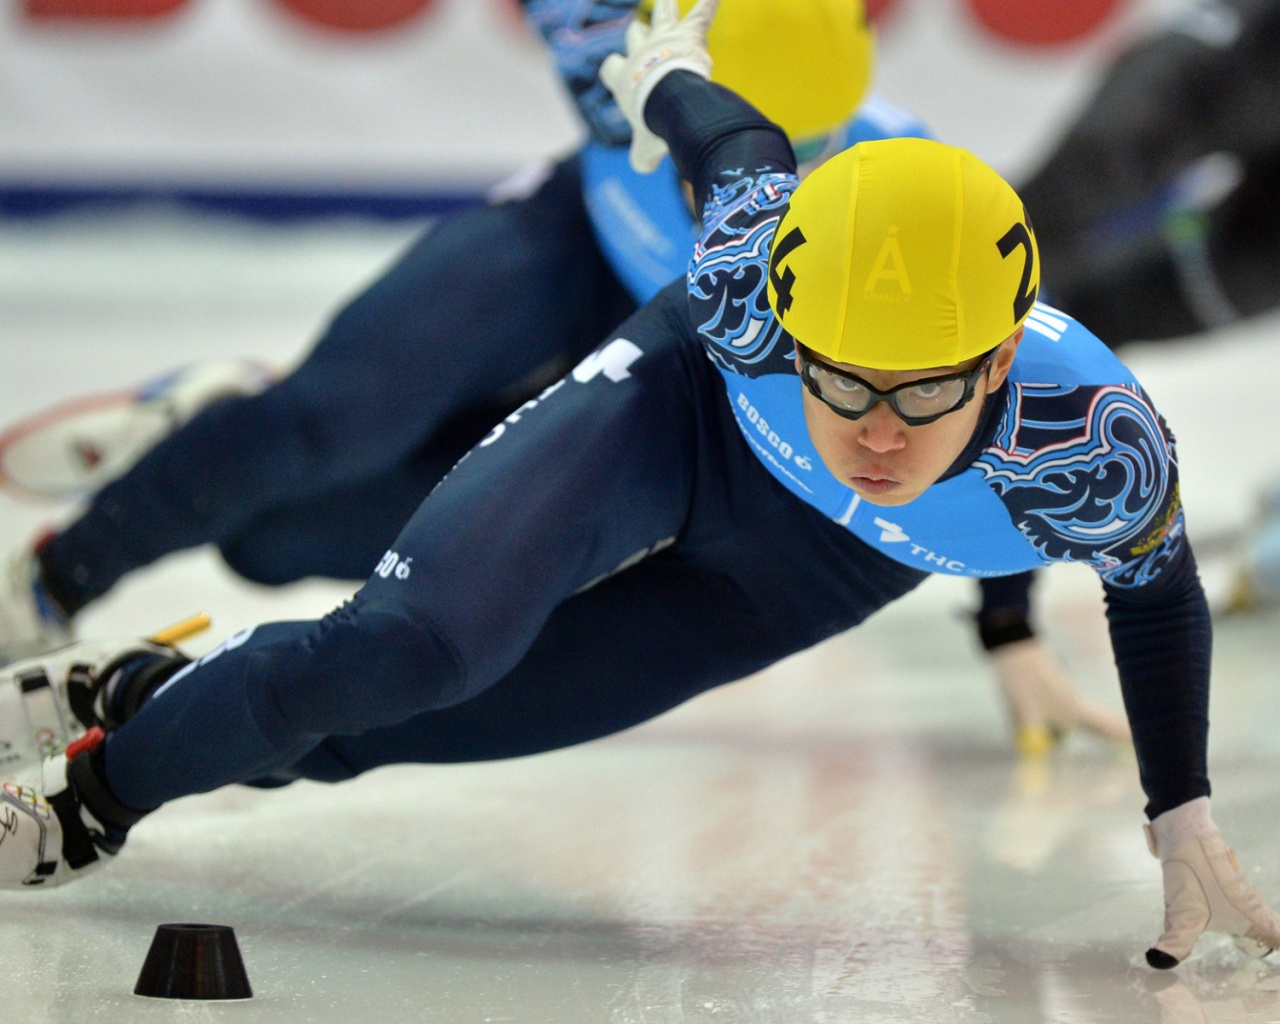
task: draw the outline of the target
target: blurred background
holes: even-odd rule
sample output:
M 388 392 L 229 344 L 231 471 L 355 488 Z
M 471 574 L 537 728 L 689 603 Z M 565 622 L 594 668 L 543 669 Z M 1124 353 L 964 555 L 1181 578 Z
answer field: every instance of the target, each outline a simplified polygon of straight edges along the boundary
M 190 361 L 219 356 L 252 357 L 284 367 L 302 357 L 336 309 L 375 278 L 434 215 L 480 201 L 495 184 L 577 146 L 583 131 L 541 41 L 524 23 L 512 0 L 19 0 L 0 10 L 0 306 L 5 312 L 0 368 L 7 384 L 0 425 L 77 395 L 125 387 Z M 1029 177 L 1087 99 L 1110 60 L 1128 44 L 1195 5 L 1191 0 L 878 0 L 867 5 L 879 28 L 875 91 L 921 118 L 944 141 L 967 146 L 1017 184 Z M 1222 454 L 1237 451 L 1258 410 L 1248 403 L 1223 403 L 1205 418 L 1202 388 L 1230 368 L 1221 345 L 1242 359 L 1269 353 L 1272 330 L 1266 317 L 1152 352 L 1130 345 L 1125 354 L 1180 435 L 1186 505 L 1198 535 L 1234 535 L 1253 512 L 1258 488 L 1275 463 L 1254 453 L 1226 474 Z M 9 543 L 19 543 L 71 509 L 5 501 L 0 516 Z
M 1140 953 L 1159 931 L 1160 877 L 1139 832 L 1143 802 L 1131 757 L 1073 737 L 1061 759 L 1028 768 L 1012 759 L 1001 702 L 975 649 L 969 583 L 940 577 L 860 629 L 616 738 L 546 757 L 481 766 L 386 769 L 339 788 L 299 784 L 279 795 L 230 790 L 182 801 L 139 827 L 112 873 L 39 899 L 0 896 L 0 953 L 11 968 L 4 1004 L 16 1021 L 192 1020 L 183 1010 L 128 995 L 154 926 L 162 920 L 210 920 L 238 927 L 258 997 L 247 1011 L 256 1020 L 602 1021 L 614 1024 L 859 1021 L 1257 1023 L 1280 1021 L 1280 967 L 1239 959 L 1225 937 L 1164 981 L 1146 969 Z M 125 387 L 199 358 L 248 355 L 283 367 L 303 356 L 334 311 L 381 272 L 434 215 L 480 200 L 494 183 L 581 140 L 577 120 L 542 46 L 507 0 L 14 0 L 0 6 L 0 427 L 75 396 Z M 1189 5 L 1189 0 L 878 0 L 878 93 L 921 117 L 940 139 L 970 148 L 1017 184 L 1030 176 L 1118 49 Z M 1185 508 L 1211 596 L 1277 462 L 1267 444 L 1270 389 L 1241 387 L 1241 366 L 1264 381 L 1280 367 L 1273 314 L 1170 345 L 1133 345 L 1124 354 L 1178 434 Z M 1273 899 L 1280 890 L 1275 854 L 1277 723 L 1274 615 L 1228 618 L 1217 629 L 1211 754 L 1217 819 Z M 134 575 L 76 622 L 82 635 L 139 635 L 203 609 L 216 625 L 186 648 L 195 654 L 253 622 L 322 616 L 353 586 L 316 580 L 268 590 L 234 578 L 209 548 L 176 554 Z M 1095 574 L 1073 565 L 1049 572 L 1039 592 L 1042 630 L 1088 697 L 1120 706 Z M 75 508 L 0 494 L 0 539 L 6 553 Z
M 269 215 L 358 210 L 381 214 L 433 212 L 470 197 L 523 162 L 571 147 L 580 130 L 539 42 L 523 25 L 513 0 L 14 0 L 0 15 L 0 205 L 11 214 L 42 212 L 85 200 L 115 203 L 154 196 Z M 941 138 L 973 149 L 1002 172 L 1016 177 L 1030 165 L 1086 90 L 1100 61 L 1185 0 L 881 0 L 868 5 L 880 28 L 879 89 L 885 96 L 922 116 Z

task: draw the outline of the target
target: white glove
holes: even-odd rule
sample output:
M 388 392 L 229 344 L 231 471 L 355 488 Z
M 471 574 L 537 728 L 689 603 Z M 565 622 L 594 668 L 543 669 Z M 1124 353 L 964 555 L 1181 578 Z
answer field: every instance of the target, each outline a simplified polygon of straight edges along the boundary
M 1028 756 L 1040 756 L 1048 752 L 1063 735 L 1078 727 L 1115 742 L 1131 743 L 1131 734 L 1125 717 L 1087 701 L 1077 691 L 1062 665 L 1042 641 L 1035 637 L 999 646 L 989 652 L 1014 730 L 1014 743 L 1019 753 Z
M 677 0 L 655 0 L 650 24 L 633 20 L 626 33 L 626 56 L 612 54 L 603 61 L 599 76 L 612 93 L 632 128 L 632 137 L 629 155 L 631 166 L 640 173 L 653 172 L 668 151 L 667 144 L 646 127 L 643 115 L 646 101 L 656 84 L 670 72 L 679 69 L 690 70 L 709 80 L 711 71 L 711 59 L 706 47 L 706 34 L 720 0 L 700 0 L 682 20 Z
M 1150 851 L 1162 862 L 1165 906 L 1164 933 L 1145 956 L 1153 968 L 1170 969 L 1186 958 L 1203 931 L 1223 932 L 1237 937 L 1237 946 L 1254 956 L 1265 955 L 1280 945 L 1280 916 L 1266 904 L 1260 892 L 1247 881 L 1232 852 L 1225 844 L 1210 815 L 1209 799 L 1201 796 L 1166 812 L 1144 827 Z

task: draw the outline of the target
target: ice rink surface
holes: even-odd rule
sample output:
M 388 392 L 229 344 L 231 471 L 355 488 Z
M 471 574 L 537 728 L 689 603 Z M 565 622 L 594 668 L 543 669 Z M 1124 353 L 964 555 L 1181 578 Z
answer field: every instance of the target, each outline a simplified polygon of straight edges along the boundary
M 1132 756 L 1077 737 L 1042 764 L 1019 764 L 1010 753 L 1000 701 L 965 620 L 975 598 L 967 584 L 937 579 L 858 630 L 625 734 L 575 749 L 504 764 L 386 769 L 337 788 L 303 783 L 271 794 L 235 789 L 176 802 L 137 826 L 116 864 L 62 891 L 0 895 L 0 1021 L 33 1024 L 97 1021 L 428 1022 L 435 1024 L 879 1024 L 1280 1022 L 1280 962 L 1244 960 L 1226 938 L 1208 937 L 1175 973 L 1151 972 L 1141 954 L 1160 932 L 1161 876 L 1141 837 L 1143 801 Z M 71 396 L 127 385 L 192 359 L 228 353 L 294 361 L 334 307 L 409 239 L 412 228 L 343 223 L 272 231 L 160 213 L 6 225 L 0 233 L 0 422 Z M 1179 435 L 1186 505 L 1210 590 L 1222 591 L 1225 538 L 1249 520 L 1259 483 L 1280 466 L 1273 371 L 1280 375 L 1280 321 L 1270 319 L 1187 345 L 1133 348 L 1127 355 Z M 1218 621 L 1210 754 L 1217 821 L 1262 890 L 1280 901 L 1278 613 Z M 83 634 L 145 634 L 199 609 L 214 615 L 215 628 L 188 647 L 196 653 L 250 622 L 322 615 L 351 588 L 324 582 L 271 591 L 238 582 L 205 550 L 173 557 L 133 578 L 82 618 Z M 156 925 L 206 921 L 235 927 L 256 996 L 246 1003 L 210 1005 L 143 1000 L 130 994 Z M 1096 581 L 1088 570 L 1049 571 L 1038 610 L 1043 632 L 1091 696 L 1119 706 Z M 74 510 L 0 496 L 0 538 L 11 547 Z

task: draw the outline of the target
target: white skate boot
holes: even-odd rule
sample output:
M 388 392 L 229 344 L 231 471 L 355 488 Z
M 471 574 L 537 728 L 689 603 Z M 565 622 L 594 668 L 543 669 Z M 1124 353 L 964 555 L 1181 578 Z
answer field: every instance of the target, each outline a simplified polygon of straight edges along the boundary
M 0 782 L 0 888 L 53 887 L 88 874 L 113 858 L 122 845 L 128 828 L 143 815 L 123 809 L 95 778 L 88 760 L 105 735 L 96 728 L 71 747 L 23 775 Z M 110 809 L 123 812 L 119 825 L 107 826 L 84 805 L 83 792 L 91 792 Z
M 0 568 L 0 665 L 62 646 L 69 641 L 71 634 L 68 620 L 49 595 L 41 581 L 39 565 L 34 548 L 28 547 L 13 554 Z
M 0 671 L 0 771 L 6 774 L 32 767 L 81 738 L 93 726 L 109 731 L 132 715 L 148 693 L 190 660 L 172 648 L 146 640 L 130 639 L 80 641 L 39 657 L 11 664 Z
M 0 435 L 0 481 L 13 490 L 45 497 L 68 498 L 89 494 L 126 471 L 154 445 L 212 403 L 225 398 L 260 393 L 275 377 L 265 365 L 247 359 L 207 360 L 190 365 L 132 389 L 82 398 L 64 403 L 16 423 Z

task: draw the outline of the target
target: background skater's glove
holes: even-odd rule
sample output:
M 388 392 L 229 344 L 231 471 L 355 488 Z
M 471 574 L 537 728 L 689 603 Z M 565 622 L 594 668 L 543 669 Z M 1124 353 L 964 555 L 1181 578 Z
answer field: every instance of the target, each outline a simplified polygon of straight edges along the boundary
M 558 71 L 593 139 L 604 144 L 619 146 L 627 144 L 631 136 L 630 126 L 599 77 L 600 66 L 606 57 L 623 49 L 626 31 L 640 0 L 525 0 L 526 17 L 548 42 Z
M 670 72 L 680 68 L 710 79 L 711 59 L 706 47 L 706 34 L 720 0 L 700 0 L 682 20 L 677 0 L 655 0 L 651 24 L 633 21 L 626 34 L 626 57 L 615 53 L 605 60 L 600 70 L 600 78 L 607 85 L 632 128 L 630 163 L 640 174 L 654 171 L 667 151 L 667 144 L 647 128 L 643 117 L 645 103 L 656 84 Z
M 1039 638 L 1031 637 L 991 648 L 988 652 L 1003 695 L 1014 732 L 1014 744 L 1020 754 L 1037 757 L 1048 752 L 1064 735 L 1079 727 L 1107 740 L 1126 743 L 1132 739 L 1125 717 L 1084 699 L 1053 652 Z
M 1165 905 L 1164 933 L 1145 956 L 1153 968 L 1170 969 L 1187 957 L 1203 931 L 1221 932 L 1237 936 L 1237 945 L 1252 955 L 1264 955 L 1280 945 L 1280 917 L 1265 902 L 1260 892 L 1246 880 L 1231 850 L 1225 844 L 1210 815 L 1209 799 L 1201 796 L 1164 813 L 1145 826 L 1149 849 L 1162 863 Z

